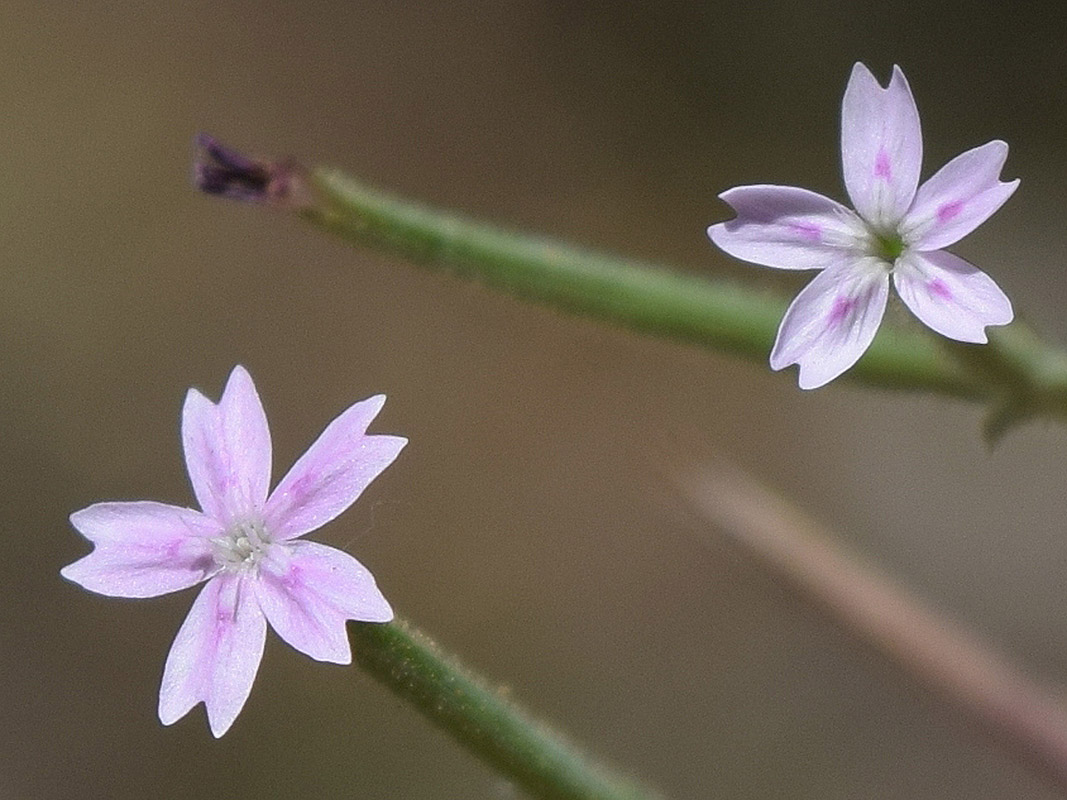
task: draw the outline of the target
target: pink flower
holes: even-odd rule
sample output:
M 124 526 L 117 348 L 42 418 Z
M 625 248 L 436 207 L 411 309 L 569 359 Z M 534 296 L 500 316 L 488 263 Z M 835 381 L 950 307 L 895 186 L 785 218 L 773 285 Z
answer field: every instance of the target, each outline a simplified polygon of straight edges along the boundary
M 782 269 L 823 270 L 797 296 L 782 319 L 769 362 L 775 371 L 795 363 L 800 364 L 799 385 L 805 389 L 820 387 L 850 368 L 869 346 L 882 319 L 888 296 L 890 274 L 900 298 L 922 322 L 942 335 L 964 342 L 986 343 L 985 325 L 1005 325 L 1013 319 L 1011 303 L 990 277 L 966 261 L 941 249 L 960 240 L 993 214 L 1014 192 L 1020 181 L 1002 182 L 998 179 L 1009 149 L 1003 141 L 993 141 L 957 156 L 919 187 L 922 141 L 918 112 L 904 73 L 896 66 L 888 87 L 883 89 L 865 66 L 857 62 L 852 71 L 842 106 L 842 155 L 845 186 L 855 211 L 819 194 L 800 188 L 769 185 L 738 186 L 719 195 L 738 213 L 735 219 L 708 227 L 711 240 L 729 254 L 749 262 Z
M 63 576 L 94 592 L 117 597 L 152 597 L 206 582 L 170 648 L 160 689 L 159 716 L 164 725 L 173 723 L 204 701 L 212 734 L 218 737 L 228 731 L 247 699 L 263 653 L 267 621 L 288 644 L 317 660 L 345 664 L 352 662 L 345 621 L 388 622 L 394 614 L 368 570 L 345 552 L 298 538 L 335 518 L 355 501 L 370 482 L 394 460 L 407 442 L 402 437 L 365 434 L 386 399 L 380 395 L 355 404 L 334 420 L 268 496 L 272 454 L 268 422 L 252 380 L 245 368 L 236 366 L 217 405 L 193 388 L 188 392 L 183 410 L 182 435 L 187 470 L 201 511 L 148 501 L 98 503 L 70 515 L 71 523 L 94 544 L 93 552 L 62 570 Z

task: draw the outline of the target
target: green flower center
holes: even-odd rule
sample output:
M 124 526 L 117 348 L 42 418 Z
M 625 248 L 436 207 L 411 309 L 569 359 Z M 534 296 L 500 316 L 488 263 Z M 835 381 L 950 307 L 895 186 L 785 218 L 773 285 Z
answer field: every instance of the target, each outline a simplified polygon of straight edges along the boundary
M 871 255 L 891 264 L 895 263 L 896 259 L 900 257 L 906 248 L 906 244 L 901 236 L 894 232 L 886 234 L 871 232 Z

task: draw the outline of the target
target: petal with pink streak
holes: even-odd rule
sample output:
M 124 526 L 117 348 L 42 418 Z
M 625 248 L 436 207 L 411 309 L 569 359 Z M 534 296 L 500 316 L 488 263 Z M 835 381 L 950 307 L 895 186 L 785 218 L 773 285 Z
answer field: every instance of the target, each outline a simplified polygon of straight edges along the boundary
M 261 507 L 268 494 L 271 471 L 271 440 L 265 413 L 249 373 L 238 365 L 231 373 L 220 402 L 216 405 L 195 389 L 189 390 L 183 410 L 182 433 L 187 467 L 194 492 L 204 512 L 227 524 L 240 517 L 245 517 Z
M 264 511 L 267 528 L 274 540 L 287 540 L 317 529 L 347 509 L 370 483 L 379 474 L 395 459 L 408 440 L 402 437 L 366 434 L 366 429 L 385 403 L 385 395 L 378 395 L 353 405 L 331 422 L 319 437 L 295 464 L 270 495 Z
M 210 728 L 214 736 L 219 738 L 229 729 L 247 700 L 262 657 L 266 633 L 266 620 L 256 601 L 248 574 L 222 573 L 209 581 L 197 598 L 176 637 L 167 659 L 160 691 L 159 718 L 167 726 L 181 718 L 199 702 L 205 702 Z
M 986 325 L 1007 325 L 1013 318 L 1013 310 L 1009 299 L 989 276 L 963 259 L 945 251 L 935 251 L 927 253 L 912 253 L 899 260 L 894 273 L 894 285 L 902 300 L 920 320 L 932 329 L 948 338 L 971 343 L 987 343 Z
M 60 574 L 91 591 L 118 597 L 151 597 L 183 589 L 201 582 L 216 571 L 209 538 L 222 533 L 222 527 L 217 521 L 197 511 L 155 502 L 143 501 L 99 503 L 73 513 L 70 518 L 73 526 L 96 546 L 90 554 L 62 569 Z
M 834 379 L 852 366 L 865 351 L 873 339 L 884 313 L 888 294 L 889 277 L 885 265 L 874 257 L 840 263 L 818 274 L 796 297 L 782 320 L 770 359 L 772 369 L 778 370 L 795 363 L 800 364 L 799 385 L 803 390 L 817 388 Z
M 273 547 L 268 558 L 261 562 L 256 590 L 260 605 L 272 627 L 291 646 L 317 660 L 345 664 L 351 663 L 351 654 L 345 624 L 348 619 L 370 622 L 387 622 L 393 618 L 393 613 L 370 572 L 348 553 L 317 543 L 299 540 L 288 544 Z
M 889 230 L 904 216 L 914 197 L 919 178 L 922 158 L 922 138 L 918 111 L 908 83 L 901 69 L 895 66 L 889 86 L 883 89 L 866 66 L 858 62 L 853 69 L 842 103 L 842 155 L 844 179 L 847 191 L 857 212 L 875 228 Z
M 1003 183 L 998 179 L 1008 154 L 1008 144 L 996 140 L 961 154 L 946 164 L 919 188 L 912 207 L 901 224 L 901 233 L 915 250 L 932 251 L 951 245 L 970 233 L 1000 208 L 1019 186 L 1019 179 Z
M 784 269 L 820 269 L 840 258 L 841 249 L 856 249 L 862 245 L 865 229 L 858 217 L 843 205 L 812 191 L 794 187 L 767 185 L 733 187 L 719 196 L 734 209 L 737 215 L 735 219 L 708 227 L 708 235 L 717 246 L 734 257 L 753 263 Z

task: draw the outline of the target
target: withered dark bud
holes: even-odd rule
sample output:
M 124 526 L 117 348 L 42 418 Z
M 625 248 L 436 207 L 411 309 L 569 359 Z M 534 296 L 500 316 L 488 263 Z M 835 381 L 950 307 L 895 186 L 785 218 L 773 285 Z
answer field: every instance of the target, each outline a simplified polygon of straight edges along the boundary
M 209 194 L 218 195 L 240 201 L 290 207 L 300 206 L 306 203 L 307 192 L 302 167 L 290 160 L 277 162 L 254 159 L 237 152 L 205 133 L 198 133 L 194 139 L 193 181 L 197 188 Z

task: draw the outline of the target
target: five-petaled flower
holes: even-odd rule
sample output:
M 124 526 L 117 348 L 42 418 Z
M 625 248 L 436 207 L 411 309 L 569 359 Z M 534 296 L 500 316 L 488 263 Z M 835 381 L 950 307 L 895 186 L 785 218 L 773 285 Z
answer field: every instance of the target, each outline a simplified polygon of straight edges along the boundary
M 201 701 L 205 703 L 211 732 L 218 738 L 230 727 L 246 701 L 262 657 L 268 622 L 288 644 L 317 660 L 345 664 L 352 662 L 345 621 L 388 622 L 394 614 L 368 570 L 347 553 L 299 538 L 340 515 L 397 456 L 406 443 L 403 437 L 365 434 L 386 399 L 380 395 L 354 404 L 331 423 L 268 496 L 273 451 L 266 416 L 249 373 L 240 365 L 233 370 L 217 406 L 195 389 L 189 389 L 183 410 L 182 437 L 189 478 L 202 511 L 145 501 L 98 503 L 70 515 L 73 526 L 96 546 L 90 554 L 61 570 L 63 576 L 92 591 L 118 597 L 153 597 L 207 581 L 180 629 L 168 655 L 160 690 L 159 717 L 164 724 L 173 724 Z
M 737 186 L 719 195 L 737 212 L 737 218 L 708 228 L 710 239 L 729 254 L 748 262 L 784 269 L 823 269 L 796 297 L 781 322 L 769 362 L 774 370 L 799 363 L 799 385 L 805 389 L 817 388 L 843 373 L 859 359 L 874 337 L 886 307 L 890 273 L 900 298 L 922 322 L 945 337 L 972 343 L 986 343 L 985 325 L 1006 325 L 1014 317 L 1009 299 L 985 273 L 943 249 L 964 237 L 994 213 L 1012 194 L 1020 181 L 1002 182 L 998 179 L 1009 149 L 1003 141 L 993 141 L 957 156 L 919 187 L 922 141 L 918 111 L 903 72 L 895 66 L 888 88 L 883 89 L 864 64 L 855 64 L 843 99 L 841 136 L 844 182 L 855 212 L 829 198 L 802 188 L 768 185 Z

